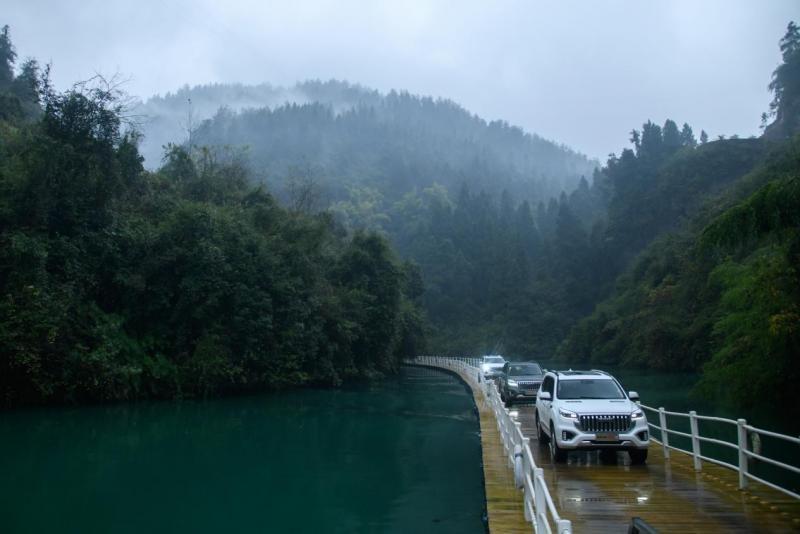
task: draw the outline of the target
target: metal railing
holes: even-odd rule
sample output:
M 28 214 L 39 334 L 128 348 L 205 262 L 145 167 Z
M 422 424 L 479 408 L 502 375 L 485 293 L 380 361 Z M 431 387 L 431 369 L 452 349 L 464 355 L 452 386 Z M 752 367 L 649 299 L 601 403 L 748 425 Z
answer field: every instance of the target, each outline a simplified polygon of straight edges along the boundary
M 663 407 L 656 408 L 640 404 L 643 409 L 658 414 L 659 424 L 648 423 L 649 427 L 660 430 L 661 440 L 651 437 L 655 441 L 662 444 L 665 458 L 669 459 L 671 449 L 690 454 L 693 458 L 694 470 L 701 471 L 703 460 L 737 471 L 739 476 L 739 489 L 747 489 L 749 478 L 800 500 L 800 494 L 759 477 L 749 472 L 748 459 L 756 459 L 796 474 L 800 474 L 800 468 L 760 454 L 758 447 L 748 448 L 748 434 L 756 444 L 760 443 L 760 435 L 780 439 L 800 446 L 800 438 L 781 434 L 748 425 L 745 419 L 736 420 L 718 417 L 698 415 L 694 410 L 687 413 L 666 411 Z M 699 421 L 707 421 L 733 425 L 736 429 L 736 442 L 729 441 L 701 435 L 699 428 Z M 702 454 L 701 442 L 710 443 L 737 451 L 738 465 Z M 689 418 L 690 433 L 683 432 L 667 427 L 667 416 Z M 683 436 L 691 441 L 691 450 L 669 445 L 669 435 Z
M 458 372 L 465 377 L 472 387 L 481 391 L 485 402 L 492 408 L 501 437 L 509 468 L 513 469 L 517 488 L 522 489 L 523 495 L 525 519 L 533 524 L 534 533 L 545 533 L 570 534 L 572 529 L 570 521 L 561 517 L 556 508 L 547 486 L 543 469 L 537 466 L 530 448 L 529 438 L 525 437 L 521 428 L 521 423 L 515 420 L 500 398 L 499 390 L 494 382 L 484 380 L 480 371 L 480 360 L 476 358 L 453 357 L 421 356 L 410 361 L 419 364 L 448 369 Z

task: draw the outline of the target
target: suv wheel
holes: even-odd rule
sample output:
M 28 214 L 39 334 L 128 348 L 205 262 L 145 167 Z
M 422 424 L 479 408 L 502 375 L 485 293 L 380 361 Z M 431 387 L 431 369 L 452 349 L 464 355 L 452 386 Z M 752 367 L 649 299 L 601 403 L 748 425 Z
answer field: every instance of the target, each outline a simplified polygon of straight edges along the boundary
M 551 439 L 549 440 L 550 446 L 550 450 L 551 456 L 553 463 L 564 463 L 567 458 L 567 451 L 559 447 L 557 440 L 555 436 L 555 431 L 552 424 L 550 428 Z
M 640 465 L 645 463 L 648 455 L 648 449 L 630 449 L 629 452 L 630 460 L 632 465 Z
M 547 444 L 549 440 L 548 436 L 544 431 L 541 425 L 539 418 L 538 411 L 536 414 L 536 419 L 537 435 L 539 444 L 543 446 Z

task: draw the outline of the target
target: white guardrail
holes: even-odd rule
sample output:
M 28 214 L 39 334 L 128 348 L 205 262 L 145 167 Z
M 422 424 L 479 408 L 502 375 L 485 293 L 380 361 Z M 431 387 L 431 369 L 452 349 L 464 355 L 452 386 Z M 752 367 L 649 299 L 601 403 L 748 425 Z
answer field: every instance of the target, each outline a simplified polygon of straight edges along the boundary
M 535 533 L 547 533 L 568 534 L 572 533 L 571 521 L 561 518 L 555 506 L 545 481 L 543 469 L 537 466 L 530 448 L 529 438 L 523 435 L 520 422 L 514 420 L 501 400 L 496 384 L 492 381 L 483 380 L 479 368 L 480 360 L 476 358 L 450 358 L 430 356 L 420 356 L 410 361 L 419 364 L 448 369 L 459 372 L 466 377 L 472 387 L 480 389 L 486 403 L 492 408 L 501 436 L 509 467 L 513 468 L 517 487 L 523 490 L 524 510 L 526 520 L 532 522 Z
M 800 446 L 800 438 L 776 433 L 748 425 L 745 419 L 734 420 L 725 418 L 699 415 L 694 411 L 687 413 L 666 411 L 663 407 L 656 408 L 641 404 L 642 408 L 658 415 L 659 424 L 648 423 L 651 428 L 658 429 L 661 434 L 661 440 L 653 438 L 651 433 L 651 439 L 662 444 L 665 458 L 669 459 L 670 449 L 686 453 L 692 455 L 695 470 L 701 471 L 703 460 L 735 470 L 739 475 L 739 489 L 746 489 L 748 480 L 752 479 L 800 500 L 800 494 L 763 479 L 749 472 L 748 459 L 756 459 L 800 475 L 800 468 L 760 454 L 760 435 L 783 440 Z M 732 442 L 701 435 L 699 428 L 699 421 L 711 421 L 735 426 L 737 430 L 737 441 Z M 738 454 L 738 466 L 702 454 L 701 442 L 711 443 L 736 450 Z M 668 428 L 667 423 L 667 416 L 689 418 L 690 432 L 688 433 Z M 692 450 L 684 449 L 669 445 L 669 438 L 671 434 L 691 439 Z M 753 443 L 752 449 L 748 448 L 748 433 Z

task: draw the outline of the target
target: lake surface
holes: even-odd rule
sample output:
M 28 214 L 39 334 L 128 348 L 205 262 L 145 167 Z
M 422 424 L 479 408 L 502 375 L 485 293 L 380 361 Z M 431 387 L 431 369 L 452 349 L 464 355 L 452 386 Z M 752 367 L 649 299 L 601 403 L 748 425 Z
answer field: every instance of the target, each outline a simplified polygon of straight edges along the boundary
M 400 532 L 484 533 L 484 494 L 478 419 L 471 396 L 465 386 L 447 373 L 406 367 L 399 376 L 371 386 L 333 390 L 305 390 L 205 401 L 158 402 L 70 408 L 31 409 L 0 414 L 0 533 L 67 532 L 83 533 L 202 532 Z

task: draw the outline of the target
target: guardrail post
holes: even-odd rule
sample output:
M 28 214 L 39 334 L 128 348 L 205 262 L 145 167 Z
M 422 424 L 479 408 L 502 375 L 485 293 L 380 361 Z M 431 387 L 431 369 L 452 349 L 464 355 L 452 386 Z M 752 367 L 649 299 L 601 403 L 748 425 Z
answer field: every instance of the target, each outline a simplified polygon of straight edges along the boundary
M 516 421 L 512 421 L 514 430 L 513 433 L 514 434 L 512 442 L 514 443 L 514 459 L 513 466 L 516 472 L 517 447 L 521 448 L 519 449 L 520 459 L 522 455 L 521 449 L 523 434 L 521 428 L 521 423 Z
M 700 445 L 697 416 L 696 411 L 693 410 L 689 412 L 690 420 L 691 437 L 692 445 L 692 451 L 694 467 L 695 471 L 700 471 L 702 467 L 700 456 L 701 452 Z
M 572 532 L 571 525 L 571 521 L 566 519 L 561 519 L 556 522 L 557 530 L 557 534 L 571 534 Z
M 663 407 L 659 407 L 659 419 L 661 430 L 661 439 L 663 448 L 664 458 L 668 460 L 670 458 L 669 443 L 665 410 Z
M 543 468 L 536 468 L 534 471 L 534 516 L 535 532 L 547 532 L 546 515 L 546 504 L 544 492 L 542 487 L 543 475 Z
M 514 448 L 514 476 L 516 488 L 520 489 L 524 487 L 524 483 L 523 448 L 521 445 L 517 444 Z
M 527 456 L 523 456 L 524 463 L 523 478 L 523 508 L 525 520 L 529 522 L 535 521 L 534 517 L 532 517 L 530 512 L 534 505 L 534 497 L 525 483 L 527 474 L 533 472 L 533 466 L 529 465 Z M 535 480 L 534 482 L 534 489 L 535 487 Z
M 748 484 L 747 474 L 748 470 L 747 454 L 746 453 L 748 445 L 747 440 L 746 419 L 737 419 L 738 443 L 739 480 L 739 489 L 742 490 L 746 488 Z

